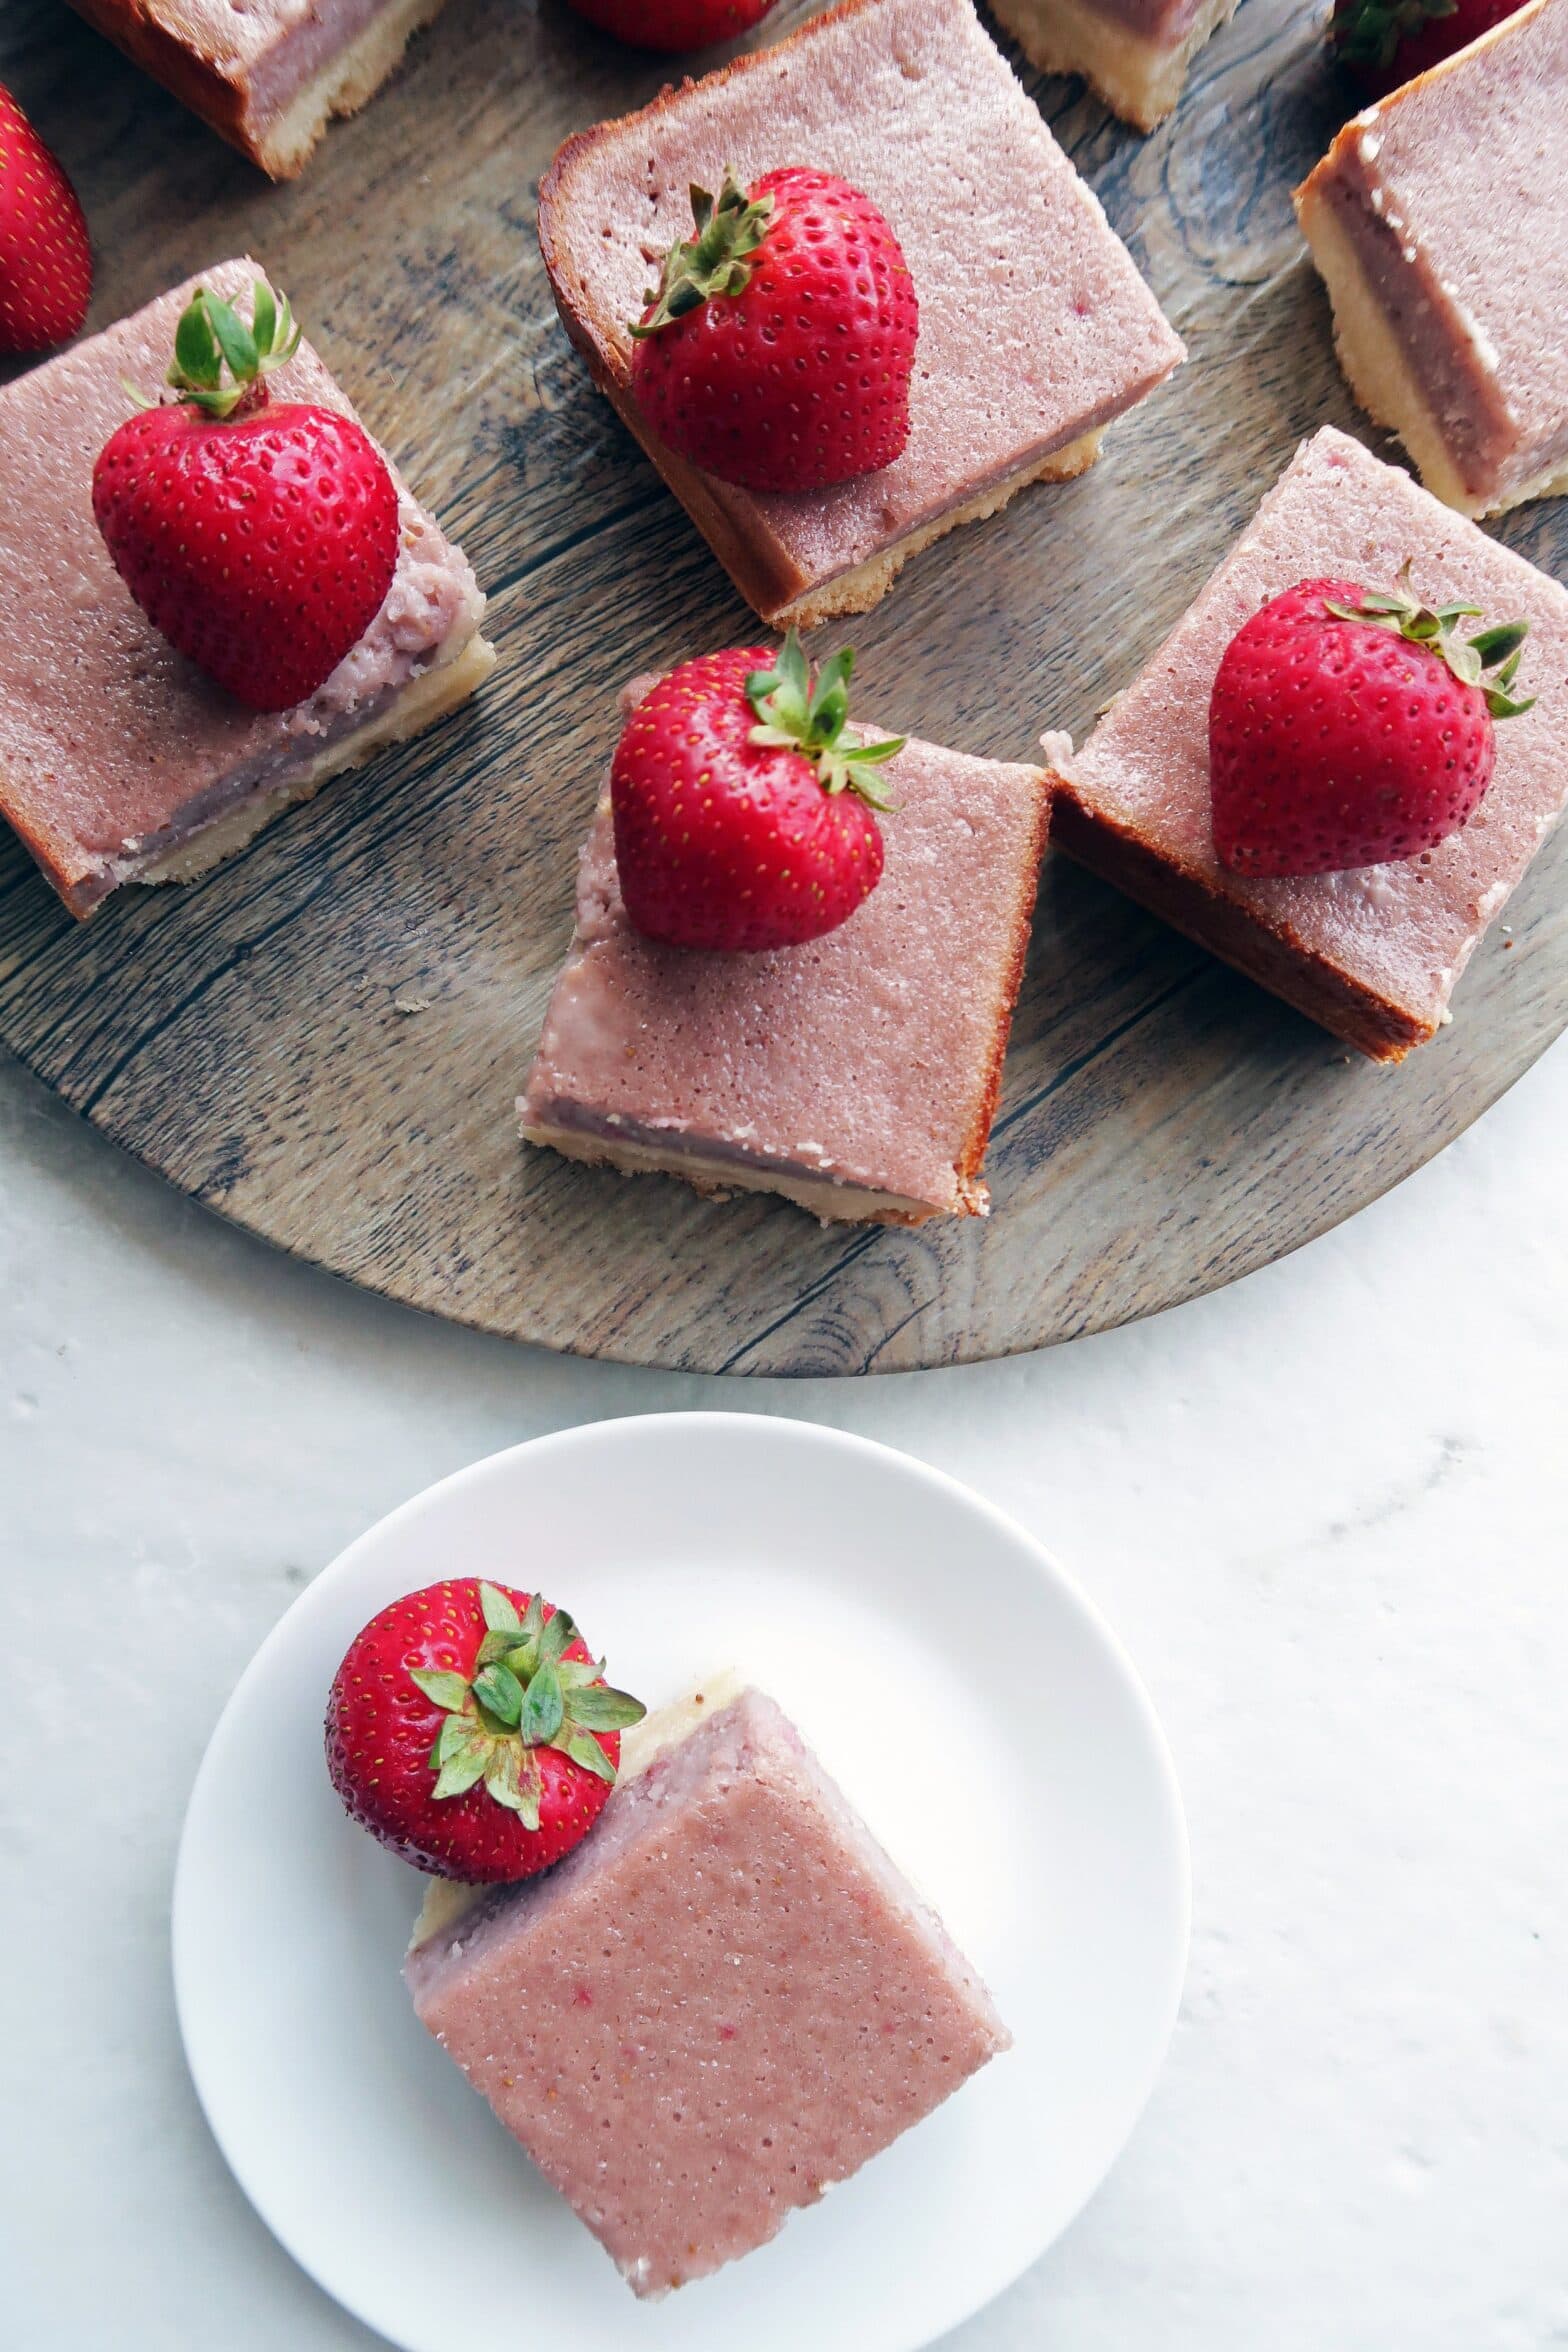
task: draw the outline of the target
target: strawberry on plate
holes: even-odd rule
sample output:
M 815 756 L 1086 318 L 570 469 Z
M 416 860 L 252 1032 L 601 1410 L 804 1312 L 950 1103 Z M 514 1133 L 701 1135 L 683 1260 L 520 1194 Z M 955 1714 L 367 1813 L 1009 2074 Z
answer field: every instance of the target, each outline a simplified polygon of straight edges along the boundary
M 589 23 L 626 44 L 656 52 L 675 53 L 701 48 L 732 38 L 752 28 L 768 14 L 776 0 L 570 0 L 577 13 Z
M 1374 590 L 1343 579 L 1305 581 L 1266 603 L 1227 646 L 1213 685 L 1208 726 L 1215 848 L 1222 864 L 1243 875 L 1311 875 L 1416 857 L 1467 823 L 1491 781 L 1495 757 L 1494 722 L 1518 715 L 1533 705 L 1512 695 L 1529 623 L 1503 623 L 1463 639 L 1458 625 L 1483 616 L 1473 605 L 1426 607 L 1410 592 L 1407 567 L 1401 587 Z
M 572 1850 L 592 1828 L 618 1775 L 621 1733 L 646 1713 L 640 1702 L 608 1686 L 570 1616 L 539 1597 L 474 1579 L 455 1579 L 411 1593 L 384 1608 L 354 1639 L 334 1678 L 326 1719 L 327 1762 L 334 1786 L 351 1816 L 382 1843 L 427 1873 L 475 1884 L 502 1883 L 533 1876 Z
M 659 682 L 633 711 L 611 763 L 611 799 L 617 868 L 627 915 L 637 930 L 670 946 L 725 951 L 756 951 L 796 944 L 824 935 L 849 918 L 880 880 L 883 864 L 878 771 L 904 747 L 902 737 L 863 745 L 846 733 L 853 653 L 845 648 L 824 666 L 815 681 L 793 630 L 778 656 L 757 647 L 707 655 L 683 664 Z
M 1518 12 L 1525 0 L 1336 0 L 1327 31 L 1331 51 L 1363 92 L 1379 98 L 1437 65 L 1499 23 Z
M 0 355 L 40 352 L 74 337 L 84 325 L 92 290 L 93 264 L 85 218 L 71 181 L 5 86 L 0 83 Z
M 886 467 L 902 453 L 909 435 L 909 390 L 919 329 L 918 301 L 904 254 L 888 222 L 869 198 L 829 173 L 792 167 L 767 172 L 746 190 L 727 174 L 718 200 L 696 186 L 691 189 L 696 238 L 673 246 L 632 338 L 631 389 L 650 426 L 671 449 L 721 480 L 757 491 L 813 492 Z
M 238 700 L 257 710 L 289 709 L 314 695 L 368 629 L 391 588 L 399 552 L 399 496 L 383 457 L 356 422 L 325 406 L 271 401 L 267 378 L 295 352 L 301 337 L 288 306 L 257 280 L 248 326 L 228 303 L 200 289 L 179 321 L 168 381 L 180 398 L 142 409 L 119 426 L 97 458 L 92 488 L 94 514 L 112 560 L 134 598 L 160 633 Z

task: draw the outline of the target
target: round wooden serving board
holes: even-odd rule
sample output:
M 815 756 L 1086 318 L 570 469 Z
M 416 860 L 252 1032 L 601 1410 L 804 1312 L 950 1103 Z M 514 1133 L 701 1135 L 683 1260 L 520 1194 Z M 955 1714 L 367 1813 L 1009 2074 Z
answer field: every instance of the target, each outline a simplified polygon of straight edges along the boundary
M 993 1217 L 918 1230 L 831 1228 L 756 1197 L 711 1205 L 673 1182 L 585 1170 L 517 1143 L 512 1108 L 570 927 L 576 854 L 615 735 L 614 693 L 625 676 L 756 632 L 714 560 L 588 382 L 555 317 L 534 239 L 537 178 L 564 135 L 652 97 L 664 75 L 588 32 L 557 0 L 453 0 L 398 79 L 354 122 L 336 128 L 299 184 L 275 190 L 52 0 L 7 0 L 0 68 L 74 172 L 96 234 L 101 325 L 214 260 L 250 249 L 286 288 L 329 364 L 472 560 L 489 593 L 500 669 L 457 720 L 324 792 L 195 889 L 124 893 L 84 928 L 69 921 L 9 835 L 0 849 L 0 1037 L 74 1107 L 181 1188 L 265 1237 L 356 1281 L 445 1316 L 558 1347 L 687 1369 L 806 1374 L 932 1365 L 1026 1349 L 1160 1309 L 1268 1262 L 1353 1213 L 1451 1141 L 1527 1067 L 1568 1020 L 1567 840 L 1551 843 L 1459 989 L 1455 1025 L 1397 1071 L 1368 1066 L 1063 860 L 1049 861 L 989 1162 Z M 1318 15 L 1295 0 L 1250 0 L 1204 55 L 1175 122 L 1143 142 L 1065 82 L 1031 85 L 1193 351 L 1175 383 L 1110 432 L 1099 468 L 929 550 L 876 612 L 853 624 L 865 716 L 982 754 L 1024 760 L 1047 723 L 1081 734 L 1181 611 L 1304 435 L 1326 420 L 1363 432 L 1332 361 L 1325 304 L 1296 232 L 1288 196 L 1348 108 L 1320 58 Z M 1568 577 L 1568 502 L 1525 510 L 1502 535 Z M 761 32 L 771 39 L 812 10 L 784 4 Z

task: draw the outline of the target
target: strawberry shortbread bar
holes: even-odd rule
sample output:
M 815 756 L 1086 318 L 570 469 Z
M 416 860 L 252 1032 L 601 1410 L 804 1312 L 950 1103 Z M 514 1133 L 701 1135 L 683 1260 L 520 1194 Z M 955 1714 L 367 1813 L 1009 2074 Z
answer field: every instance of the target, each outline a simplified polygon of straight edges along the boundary
M 1053 841 L 1184 932 L 1374 1059 L 1394 1061 L 1435 1034 L 1466 964 L 1568 801 L 1568 748 L 1561 717 L 1568 704 L 1568 592 L 1340 432 L 1326 428 L 1306 445 L 1187 614 L 1076 753 L 1066 736 L 1045 739 L 1054 774 Z M 1332 871 L 1243 875 L 1222 863 L 1216 848 L 1211 778 L 1210 702 L 1226 648 L 1263 605 L 1301 582 L 1350 579 L 1392 588 L 1408 569 L 1415 595 L 1434 608 L 1454 603 L 1494 621 L 1528 621 L 1522 689 L 1536 701 L 1497 730 L 1491 784 L 1465 824 L 1422 852 Z
M 259 274 L 249 262 L 228 262 L 0 390 L 0 443 L 9 455 L 4 499 L 0 499 L 0 807 L 73 913 L 85 916 L 122 883 L 191 880 L 248 841 L 272 816 L 385 745 L 416 734 L 468 697 L 495 660 L 480 630 L 485 600 L 464 557 L 395 476 L 398 528 L 391 587 L 369 627 L 321 687 L 291 709 L 249 709 L 183 658 L 145 617 L 113 564 L 93 513 L 94 462 L 135 406 L 127 387 L 156 400 L 183 312 L 201 285 L 224 299 L 246 298 Z M 352 415 L 350 404 L 307 343 L 270 379 L 275 396 Z
M 356 113 L 396 69 L 413 34 L 436 18 L 445 0 L 70 0 L 76 11 L 275 180 L 292 177 L 304 167 L 332 117 Z
M 1168 377 L 1184 352 L 1125 249 L 966 0 L 845 0 L 778 44 L 566 143 L 540 188 L 539 231 L 545 262 L 565 325 L 600 385 L 687 508 L 749 603 L 778 628 L 870 608 L 910 556 L 953 527 L 994 513 L 1027 483 L 1077 475 L 1094 461 L 1104 429 Z M 786 166 L 837 176 L 879 209 L 905 257 L 920 311 L 905 445 L 890 463 L 824 490 L 741 487 L 691 463 L 656 432 L 633 392 L 633 333 L 664 255 L 693 233 L 692 186 L 718 191 L 731 168 L 744 187 Z M 854 350 L 833 360 L 853 383 L 865 373 Z
M 885 871 L 867 898 L 825 935 L 757 952 L 727 952 L 666 944 L 632 926 L 618 869 L 610 796 L 603 797 L 581 858 L 575 936 L 554 990 L 520 1109 L 523 1137 L 574 1158 L 632 1173 L 669 1173 L 720 1197 L 733 1189 L 774 1191 L 823 1218 L 913 1224 L 938 1215 L 985 1214 L 989 1198 L 981 1173 L 1031 921 L 1047 814 L 1043 774 L 909 740 L 886 767 Z M 622 700 L 630 714 L 650 681 L 640 681 Z
M 754 1690 L 712 1689 L 626 1733 L 619 1778 L 591 1835 L 551 1872 L 511 1888 L 433 1891 L 405 1966 L 416 2013 L 644 2298 L 661 2296 L 752 2250 L 932 2111 L 1011 2040 L 983 1985 L 774 1703 Z
M 1300 221 L 1331 297 L 1340 362 L 1362 407 L 1402 439 L 1429 490 L 1462 513 L 1481 516 L 1568 490 L 1568 372 L 1562 359 L 1563 322 L 1568 313 L 1568 235 L 1563 208 L 1568 176 L 1568 0 L 1534 0 L 1531 6 L 1351 121 L 1296 196 Z

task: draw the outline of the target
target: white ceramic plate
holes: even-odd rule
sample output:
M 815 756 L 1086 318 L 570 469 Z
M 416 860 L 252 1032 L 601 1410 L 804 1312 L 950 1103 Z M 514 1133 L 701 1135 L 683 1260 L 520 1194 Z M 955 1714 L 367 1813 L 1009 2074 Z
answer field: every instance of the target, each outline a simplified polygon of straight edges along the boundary
M 178 2011 L 190 2064 L 211 2128 L 245 2191 L 278 2238 L 332 2296 L 408 2352 L 459 2352 L 474 2340 L 472 2289 L 515 2302 L 519 2337 L 595 2352 L 679 2346 L 682 2352 L 917 2352 L 997 2295 L 1052 2243 L 1100 2182 L 1131 2130 L 1158 2071 L 1177 2009 L 1189 1929 L 1188 1866 L 1180 1801 L 1160 1729 L 1129 1661 L 1080 1593 L 1018 1527 L 950 1479 L 889 1450 L 817 1427 L 747 1414 L 624 1419 L 547 1438 L 485 1460 L 408 1503 L 353 1544 L 292 1606 L 243 1677 L 214 1734 L 189 1804 L 174 1895 L 173 1944 Z M 348 1822 L 327 1782 L 320 1737 L 335 1664 L 362 1623 L 394 1596 L 442 1576 L 467 1572 L 545 1591 L 571 1607 L 622 1683 L 655 1704 L 729 1663 L 777 1697 L 988 1979 L 1017 2044 L 917 2129 L 753 2256 L 659 2304 L 640 2304 L 413 2018 L 398 1970 L 423 1883 Z

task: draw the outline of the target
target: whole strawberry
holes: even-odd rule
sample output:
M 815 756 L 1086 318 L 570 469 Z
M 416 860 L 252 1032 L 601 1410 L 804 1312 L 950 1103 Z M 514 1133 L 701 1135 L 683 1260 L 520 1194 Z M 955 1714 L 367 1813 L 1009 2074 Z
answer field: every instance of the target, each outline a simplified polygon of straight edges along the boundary
M 288 709 L 313 696 L 367 630 L 392 586 L 399 550 L 399 499 L 386 462 L 356 422 L 324 406 L 272 402 L 266 378 L 295 354 L 301 337 L 289 309 L 258 279 L 248 327 L 229 304 L 201 289 L 180 319 L 169 381 L 179 400 L 143 409 L 119 426 L 97 458 L 92 487 L 94 513 L 111 558 L 134 598 L 160 633 L 237 699 L 256 710 Z
M 80 203 L 65 172 L 4 85 L 0 83 L 0 354 L 33 353 L 66 341 L 78 333 L 84 323 L 92 291 L 93 267 L 87 228 Z
M 508 1882 L 533 1875 L 567 1854 L 592 1828 L 617 1777 L 621 1730 L 643 1718 L 641 1703 L 607 1685 L 569 1616 L 539 1598 L 469 1578 L 432 1585 L 390 1604 L 356 1636 L 334 1678 L 326 1719 L 326 1759 L 334 1786 L 350 1814 L 384 1845 L 428 1873 L 475 1884 Z
M 591 24 L 628 45 L 662 53 L 675 53 L 705 47 L 736 36 L 759 23 L 776 0 L 570 0 L 577 13 Z
M 1466 824 L 1489 785 L 1495 760 L 1495 723 L 1532 707 L 1512 697 L 1528 623 L 1505 623 L 1462 641 L 1457 624 L 1481 616 L 1476 606 L 1423 607 L 1408 590 L 1408 566 L 1403 587 L 1383 592 L 1342 580 L 1307 581 L 1274 598 L 1247 622 L 1226 649 L 1212 688 L 1209 733 L 1214 842 L 1221 863 L 1243 875 L 1311 875 L 1418 856 Z
M 764 647 L 716 653 L 686 663 L 661 680 L 633 712 L 613 758 L 611 796 L 617 868 L 627 915 L 639 932 L 671 946 L 724 951 L 760 951 L 822 937 L 847 919 L 874 889 L 884 869 L 876 772 L 903 747 L 903 738 L 860 746 L 845 736 L 853 655 L 847 648 L 825 665 L 815 684 L 794 632 L 775 661 Z
M 631 387 L 640 410 L 661 440 L 687 460 L 728 483 L 762 491 L 811 492 L 887 467 L 901 454 L 909 435 L 909 389 L 919 329 L 918 301 L 905 258 L 891 227 L 870 199 L 827 172 L 787 167 L 769 172 L 745 191 L 728 175 L 717 202 L 701 188 L 691 190 L 697 237 L 666 255 L 660 286 L 632 333 Z
M 1331 51 L 1364 93 L 1378 98 L 1427 71 L 1518 11 L 1525 0 L 1336 0 L 1327 33 Z

